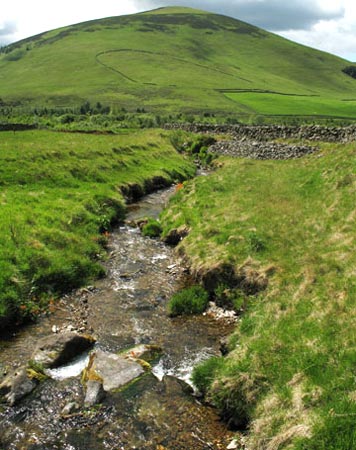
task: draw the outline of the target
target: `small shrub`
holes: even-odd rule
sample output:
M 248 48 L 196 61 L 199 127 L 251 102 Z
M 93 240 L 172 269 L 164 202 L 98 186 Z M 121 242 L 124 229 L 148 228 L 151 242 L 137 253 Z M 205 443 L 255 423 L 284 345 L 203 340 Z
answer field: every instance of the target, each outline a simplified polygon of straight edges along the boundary
M 209 153 L 209 152 L 207 147 L 202 147 L 198 154 L 200 163 L 204 166 L 209 166 L 211 163 L 216 157 L 217 156 L 212 153 Z
M 208 294 L 201 286 L 196 285 L 182 290 L 173 295 L 168 305 L 169 313 L 172 316 L 185 315 L 200 314 L 205 311 L 209 301 Z
M 68 114 L 61 115 L 59 119 L 61 124 L 68 124 L 74 122 L 76 118 L 74 114 L 66 113 Z
M 150 218 L 146 224 L 142 227 L 142 234 L 145 236 L 153 238 L 154 237 L 158 237 L 160 236 L 162 232 L 162 228 L 160 224 L 157 220 Z
M 189 143 L 189 149 L 191 154 L 199 154 L 202 150 L 204 153 L 204 149 L 206 151 L 208 147 L 216 143 L 216 141 L 214 137 L 207 135 L 198 135 L 194 137 L 193 141 Z
M 7 61 L 16 61 L 20 60 L 25 54 L 27 52 L 23 49 L 18 49 L 16 50 L 15 50 L 10 53 L 8 53 L 4 59 Z
M 184 152 L 186 150 L 187 142 L 187 133 L 186 133 L 181 130 L 178 130 L 173 132 L 170 136 L 170 142 L 171 144 L 175 149 L 177 151 L 180 153 Z
M 228 286 L 224 283 L 220 283 L 216 288 L 214 291 L 214 299 L 217 305 L 220 306 L 231 306 L 230 302 L 229 301 L 229 294 L 230 290 Z
M 214 381 L 215 375 L 218 369 L 223 366 L 224 361 L 223 357 L 212 357 L 195 367 L 192 374 L 192 381 L 194 385 L 200 393 L 204 396 L 206 395 L 213 381 Z
M 348 66 L 343 69 L 342 68 L 342 72 L 346 74 L 355 79 L 356 79 L 356 66 Z
M 244 309 L 246 301 L 244 296 L 242 295 L 236 295 L 233 299 L 233 308 L 237 313 L 242 312 L 243 308 Z

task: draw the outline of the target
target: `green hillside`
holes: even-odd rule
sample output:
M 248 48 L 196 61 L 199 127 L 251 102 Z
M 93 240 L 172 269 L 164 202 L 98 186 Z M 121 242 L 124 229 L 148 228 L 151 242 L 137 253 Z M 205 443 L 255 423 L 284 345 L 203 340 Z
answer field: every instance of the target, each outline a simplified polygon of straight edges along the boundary
M 112 107 L 135 110 L 144 106 L 146 110 L 173 112 L 232 112 L 250 114 L 279 114 L 279 102 L 283 101 L 283 115 L 314 114 L 348 117 L 355 117 L 356 80 L 341 71 L 351 63 L 338 57 L 300 45 L 248 24 L 228 17 L 187 8 L 172 7 L 126 16 L 114 17 L 82 23 L 44 33 L 21 41 L 6 48 L 0 56 L 0 97 L 3 103 L 36 106 L 76 106 L 87 100 L 104 102 Z M 266 95 L 269 105 L 266 109 Z M 274 93 L 288 94 L 283 96 Z

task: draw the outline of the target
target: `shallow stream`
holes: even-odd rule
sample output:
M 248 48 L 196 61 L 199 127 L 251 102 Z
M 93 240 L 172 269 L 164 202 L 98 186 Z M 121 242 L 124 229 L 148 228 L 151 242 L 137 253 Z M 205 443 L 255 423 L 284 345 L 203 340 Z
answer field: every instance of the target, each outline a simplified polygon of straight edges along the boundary
M 111 234 L 109 248 L 110 256 L 106 264 L 108 276 L 94 285 L 62 299 L 49 317 L 27 327 L 0 343 L 0 370 L 4 372 L 19 366 L 29 359 L 37 340 L 54 332 L 71 329 L 89 332 L 95 336 L 99 348 L 116 353 L 142 343 L 159 345 L 163 350 L 163 355 L 153 366 L 153 371 L 125 389 L 106 397 L 101 406 L 88 409 L 83 408 L 83 387 L 80 380 L 81 361 L 77 361 L 76 371 L 72 366 L 44 382 L 30 395 L 14 407 L 0 406 L 0 450 L 15 450 L 25 449 L 38 450 L 60 449 L 69 450 L 136 449 L 225 449 L 231 440 L 231 434 L 219 420 L 214 410 L 201 404 L 178 379 L 188 381 L 194 364 L 212 355 L 219 354 L 220 339 L 231 331 L 231 325 L 207 315 L 172 320 L 167 314 L 167 302 L 170 296 L 186 282 L 185 270 L 172 249 L 158 240 L 143 237 L 138 229 L 124 224 Z M 127 218 L 128 222 L 144 216 L 157 216 L 174 188 L 150 195 L 131 207 Z M 65 414 L 63 408 L 70 403 L 74 403 L 73 413 Z

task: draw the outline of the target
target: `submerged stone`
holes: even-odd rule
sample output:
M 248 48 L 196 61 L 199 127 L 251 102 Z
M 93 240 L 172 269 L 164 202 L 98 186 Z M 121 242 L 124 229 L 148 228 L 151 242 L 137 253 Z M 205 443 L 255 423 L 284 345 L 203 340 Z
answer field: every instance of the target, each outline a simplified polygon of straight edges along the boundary
M 163 352 L 161 347 L 157 345 L 151 344 L 141 344 L 129 350 L 122 355 L 126 358 L 133 360 L 142 360 L 148 363 L 157 360 L 161 356 Z
M 72 401 L 65 404 L 61 411 L 61 416 L 64 417 L 68 416 L 74 412 L 75 411 L 80 409 L 80 405 L 76 402 L 74 401 Z
M 188 396 L 190 399 L 194 391 L 193 390 L 191 386 L 187 383 L 185 381 L 173 376 L 167 375 L 165 375 L 162 380 L 162 384 L 164 385 L 165 392 L 171 396 Z

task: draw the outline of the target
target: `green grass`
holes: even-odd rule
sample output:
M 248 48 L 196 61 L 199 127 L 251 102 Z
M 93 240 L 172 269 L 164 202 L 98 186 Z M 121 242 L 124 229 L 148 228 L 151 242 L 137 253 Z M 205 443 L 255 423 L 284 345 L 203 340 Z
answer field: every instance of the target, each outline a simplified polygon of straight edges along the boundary
M 35 317 L 45 300 L 79 286 L 103 274 L 103 270 L 99 262 L 105 253 L 106 234 L 113 224 L 124 217 L 125 208 L 120 186 L 137 183 L 143 192 L 152 186 L 151 180 L 155 177 L 165 179 L 167 183 L 180 180 L 194 174 L 194 167 L 173 149 L 164 133 L 154 130 L 118 136 L 102 136 L 42 131 L 14 132 L 1 132 L 0 171 L 0 250 L 0 318 L 12 316 L 20 320 L 21 316 Z
M 192 375 L 192 380 L 195 386 L 202 395 L 206 395 L 214 379 L 217 370 L 223 366 L 224 362 L 223 357 L 211 357 L 199 365 L 194 368 Z
M 160 223 L 156 220 L 152 218 L 148 218 L 147 223 L 144 224 L 142 228 L 142 233 L 144 236 L 151 237 L 151 238 L 158 237 L 161 235 L 162 229 Z
M 204 312 L 208 305 L 209 298 L 207 293 L 200 285 L 195 285 L 184 289 L 174 294 L 171 298 L 168 305 L 168 309 L 169 313 L 172 317 L 182 315 L 187 315 L 200 314 Z
M 249 426 L 248 447 L 252 449 L 265 448 L 328 449 L 349 450 L 355 448 L 356 438 L 354 423 L 356 408 L 355 364 L 356 360 L 355 308 L 356 290 L 355 272 L 356 262 L 356 145 L 320 144 L 320 152 L 304 159 L 287 161 L 261 161 L 238 159 L 220 159 L 224 166 L 211 175 L 185 184 L 172 200 L 169 208 L 162 218 L 164 233 L 183 224 L 189 226 L 190 234 L 180 243 L 180 252 L 186 255 L 192 266 L 192 272 L 201 275 L 211 267 L 233 267 L 245 289 L 247 281 L 268 279 L 268 287 L 247 299 L 245 311 L 231 339 L 231 353 L 218 368 L 214 380 L 208 380 L 208 398 L 218 406 L 224 418 L 237 427 Z
M 226 93 L 225 95 L 232 100 L 249 108 L 251 111 L 258 112 L 263 115 L 312 116 L 329 116 L 351 118 L 356 118 L 355 107 L 356 98 L 354 101 L 343 101 L 342 99 L 323 97 L 315 97 L 288 95 L 284 95 L 272 93 L 258 93 L 250 92 L 248 93 Z
M 225 95 L 226 90 L 264 90 L 282 92 L 292 95 L 315 95 L 325 98 L 325 115 L 343 115 L 340 100 L 354 98 L 356 80 L 341 71 L 351 63 L 338 57 L 297 44 L 243 22 L 227 17 L 186 8 L 161 8 L 144 14 L 109 18 L 87 22 L 51 31 L 13 44 L 0 57 L 0 97 L 4 103 L 37 106 L 77 106 L 87 100 L 110 105 L 113 110 L 124 107 L 132 111 L 143 106 L 150 111 L 169 112 L 259 114 L 265 106 L 257 102 L 243 101 L 242 97 Z M 309 105 L 309 98 L 304 109 L 301 104 L 297 109 L 299 113 L 308 114 L 315 102 Z

